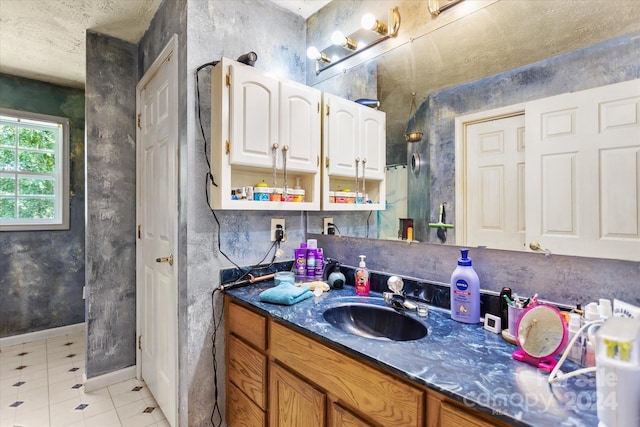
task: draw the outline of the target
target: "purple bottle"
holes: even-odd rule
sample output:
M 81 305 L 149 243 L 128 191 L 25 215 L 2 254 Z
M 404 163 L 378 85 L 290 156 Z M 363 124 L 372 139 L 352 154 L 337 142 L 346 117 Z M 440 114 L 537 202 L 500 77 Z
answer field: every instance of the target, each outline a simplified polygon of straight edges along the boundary
M 306 276 L 307 272 L 307 264 L 306 266 L 307 258 L 307 243 L 301 243 L 299 248 L 294 250 L 295 266 L 295 276 Z

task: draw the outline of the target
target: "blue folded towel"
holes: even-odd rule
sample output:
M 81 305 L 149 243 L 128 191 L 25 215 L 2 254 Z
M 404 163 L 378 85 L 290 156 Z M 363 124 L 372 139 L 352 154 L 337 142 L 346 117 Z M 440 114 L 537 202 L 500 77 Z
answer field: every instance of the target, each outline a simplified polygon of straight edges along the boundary
M 259 294 L 260 301 L 284 305 L 291 305 L 313 296 L 313 294 L 307 286 L 296 286 L 289 283 L 283 283 L 279 285 L 268 289 Z

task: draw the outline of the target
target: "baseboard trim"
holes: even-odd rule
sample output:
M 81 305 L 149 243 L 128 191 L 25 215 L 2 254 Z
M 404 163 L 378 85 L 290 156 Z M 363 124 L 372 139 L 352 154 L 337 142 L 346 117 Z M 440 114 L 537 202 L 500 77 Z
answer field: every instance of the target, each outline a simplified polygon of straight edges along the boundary
M 86 392 L 90 392 L 136 377 L 136 365 L 95 377 L 89 378 L 86 377 L 86 373 L 83 374 L 84 390 Z
M 81 323 L 54 328 L 6 337 L 0 338 L 0 348 L 27 343 L 44 339 L 54 338 L 60 336 L 85 332 L 85 322 Z

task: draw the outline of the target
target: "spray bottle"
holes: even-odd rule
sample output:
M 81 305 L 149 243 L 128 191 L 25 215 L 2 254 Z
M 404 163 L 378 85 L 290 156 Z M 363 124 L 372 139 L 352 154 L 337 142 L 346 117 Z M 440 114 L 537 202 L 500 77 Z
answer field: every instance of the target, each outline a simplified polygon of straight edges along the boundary
M 355 275 L 355 282 L 356 294 L 360 296 L 368 296 L 370 292 L 370 287 L 369 272 L 367 268 L 364 259 L 367 257 L 364 255 L 359 255 L 360 259 L 359 266 L 356 270 Z

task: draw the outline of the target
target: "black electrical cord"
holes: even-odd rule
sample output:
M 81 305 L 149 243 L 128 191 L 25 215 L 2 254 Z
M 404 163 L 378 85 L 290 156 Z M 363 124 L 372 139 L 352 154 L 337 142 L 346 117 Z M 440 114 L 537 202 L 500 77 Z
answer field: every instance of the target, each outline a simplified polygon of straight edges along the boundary
M 207 172 L 207 184 L 210 180 L 214 186 L 218 186 L 215 180 L 211 170 L 211 166 L 210 161 L 208 155 L 208 145 L 207 140 L 203 126 L 201 116 L 200 100 L 199 81 L 199 72 L 206 67 L 211 66 L 215 66 L 221 61 L 214 61 L 202 65 L 196 69 L 195 75 L 196 79 L 196 103 L 199 123 L 202 136 L 204 143 L 204 153 L 207 164 L 208 171 Z
M 221 427 L 223 419 L 219 403 L 218 372 L 217 371 L 217 353 L 216 344 L 218 331 L 222 323 L 224 311 L 224 303 L 216 322 L 215 309 L 215 298 L 216 292 L 220 291 L 220 288 L 215 288 L 212 293 L 211 299 L 212 307 L 213 330 L 212 335 L 212 356 L 213 362 L 214 384 L 214 405 L 210 419 L 211 423 L 214 427 L 216 426 L 215 418 L 217 413 L 218 421 L 217 427 Z
M 369 221 L 371 216 L 373 212 L 374 211 L 369 211 L 369 215 L 367 216 L 366 225 L 366 229 L 365 238 L 368 238 L 369 236 Z

